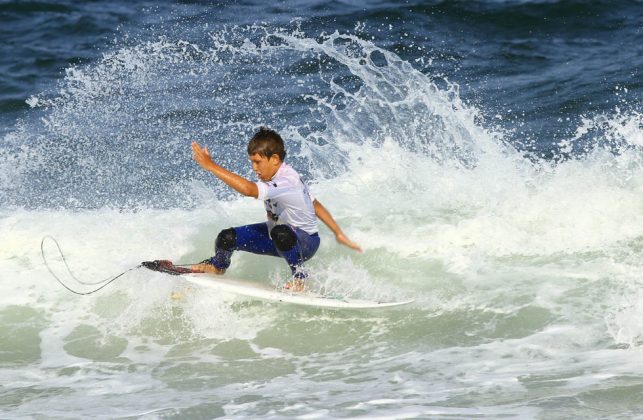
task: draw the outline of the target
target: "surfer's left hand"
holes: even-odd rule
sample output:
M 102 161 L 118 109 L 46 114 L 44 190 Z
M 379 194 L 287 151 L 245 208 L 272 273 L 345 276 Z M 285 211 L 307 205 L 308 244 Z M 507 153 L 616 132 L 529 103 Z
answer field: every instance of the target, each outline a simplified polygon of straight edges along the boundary
M 356 243 L 352 241 L 342 233 L 336 235 L 336 238 L 337 242 L 350 248 L 358 252 L 362 253 L 363 249 Z

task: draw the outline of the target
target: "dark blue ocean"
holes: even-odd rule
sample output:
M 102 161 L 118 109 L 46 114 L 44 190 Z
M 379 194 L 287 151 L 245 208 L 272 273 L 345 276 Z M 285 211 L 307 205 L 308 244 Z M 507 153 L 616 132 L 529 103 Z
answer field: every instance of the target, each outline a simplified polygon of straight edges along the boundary
M 19 418 L 231 418 L 629 418 L 641 416 L 643 381 L 643 259 L 643 2 L 639 0 L 295 1 L 267 4 L 255 1 L 203 2 L 0 1 L 0 417 Z M 333 311 L 267 303 L 191 288 L 174 278 L 137 270 L 90 296 L 73 296 L 56 283 L 42 260 L 44 256 L 77 287 L 109 277 L 148 259 L 198 260 L 211 255 L 214 238 L 221 229 L 262 220 L 261 202 L 240 197 L 192 162 L 190 142 L 206 144 L 217 162 L 249 178 L 254 177 L 244 151 L 249 137 L 263 124 L 280 132 L 286 141 L 288 158 L 351 238 L 365 247 L 362 255 L 341 247 L 324 227 L 320 251 L 310 264 L 312 288 L 344 296 L 387 301 L 416 298 L 411 307 L 367 312 Z M 278 259 L 238 253 L 227 275 L 278 285 L 288 276 L 287 266 Z M 58 238 L 65 260 L 54 245 L 40 244 L 46 234 Z

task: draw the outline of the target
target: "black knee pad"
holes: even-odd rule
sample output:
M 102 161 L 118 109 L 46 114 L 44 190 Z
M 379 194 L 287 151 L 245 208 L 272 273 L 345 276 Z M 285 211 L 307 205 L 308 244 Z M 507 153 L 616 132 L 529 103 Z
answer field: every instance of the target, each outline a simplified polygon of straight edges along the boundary
M 215 244 L 216 249 L 223 249 L 228 251 L 232 250 L 236 245 L 236 232 L 233 228 L 229 228 L 221 231 L 217 237 Z
M 270 235 L 277 249 L 281 251 L 289 251 L 295 246 L 297 242 L 297 238 L 295 234 L 292 229 L 285 225 L 277 225 L 271 230 Z

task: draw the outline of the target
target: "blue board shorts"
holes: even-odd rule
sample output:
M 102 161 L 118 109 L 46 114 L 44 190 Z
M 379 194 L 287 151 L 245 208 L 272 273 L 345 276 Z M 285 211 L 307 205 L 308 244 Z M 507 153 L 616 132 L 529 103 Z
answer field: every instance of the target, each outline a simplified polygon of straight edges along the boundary
M 267 255 L 284 258 L 288 264 L 295 278 L 306 278 L 306 273 L 303 267 L 303 263 L 313 257 L 320 245 L 320 238 L 318 233 L 310 234 L 298 228 L 287 225 L 277 225 L 269 232 L 268 224 L 265 222 L 226 229 L 219 234 L 215 247 L 215 256 L 210 259 L 210 263 L 220 269 L 226 269 L 230 266 L 232 253 L 238 250 L 263 255 Z M 285 236 L 288 240 L 284 242 L 277 235 Z M 223 234 L 225 239 L 221 240 Z

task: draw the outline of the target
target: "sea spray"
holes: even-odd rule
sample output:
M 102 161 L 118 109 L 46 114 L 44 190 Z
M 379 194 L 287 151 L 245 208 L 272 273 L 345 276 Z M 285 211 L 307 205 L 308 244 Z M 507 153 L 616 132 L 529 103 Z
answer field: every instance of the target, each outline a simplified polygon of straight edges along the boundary
M 319 416 L 384 415 L 531 416 L 565 405 L 572 416 L 589 413 L 583 403 L 613 390 L 636 399 L 641 347 L 640 257 L 643 226 L 640 154 L 640 111 L 637 106 L 599 115 L 583 114 L 571 129 L 569 153 L 551 162 L 518 147 L 523 142 L 508 128 L 489 123 L 483 108 L 463 101 L 457 84 L 418 70 L 397 55 L 355 35 L 336 33 L 317 35 L 259 26 L 218 31 L 201 43 L 172 36 L 116 48 L 93 63 L 69 69 L 55 92 L 34 96 L 29 103 L 35 107 L 6 138 L 2 154 L 3 215 L 0 223 L 4 335 L 25 338 L 23 359 L 14 358 L 12 368 L 1 371 L 9 394 L 30 402 L 13 405 L 19 415 L 68 415 L 67 407 L 86 416 L 102 415 L 101 407 L 112 406 L 116 415 L 213 415 L 267 416 L 312 413 Z M 322 227 L 322 247 L 311 264 L 317 287 L 361 297 L 416 297 L 413 307 L 362 316 L 264 304 L 189 288 L 170 277 L 139 271 L 101 294 L 78 300 L 60 288 L 42 266 L 38 245 L 44 233 L 58 238 L 75 274 L 92 280 L 146 259 L 169 258 L 185 263 L 210 256 L 218 230 L 263 219 L 262 203 L 235 195 L 191 162 L 188 143 L 194 139 L 208 145 L 222 164 L 250 177 L 244 149 L 249 133 L 265 123 L 286 134 L 291 162 L 304 174 L 315 194 L 366 252 L 357 255 L 337 245 L 329 231 Z M 236 276 L 276 284 L 289 274 L 281 260 L 237 253 L 229 272 Z

